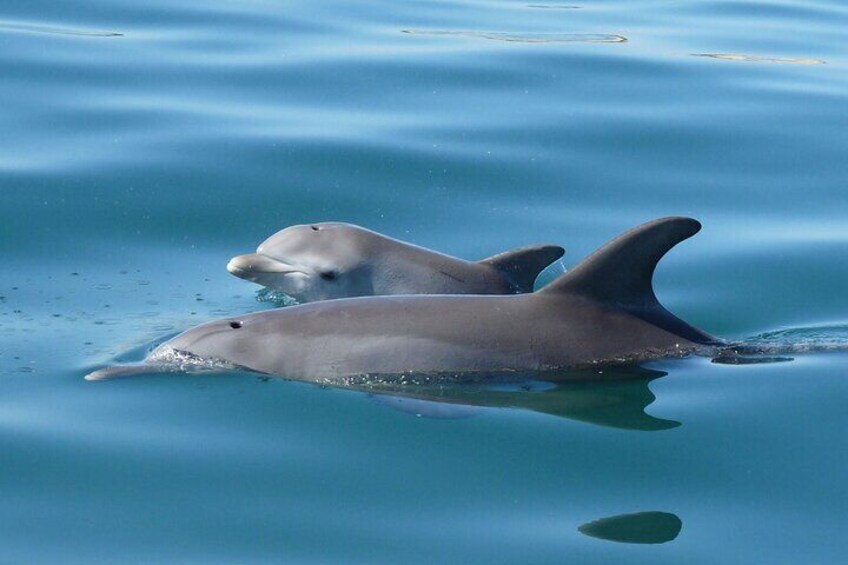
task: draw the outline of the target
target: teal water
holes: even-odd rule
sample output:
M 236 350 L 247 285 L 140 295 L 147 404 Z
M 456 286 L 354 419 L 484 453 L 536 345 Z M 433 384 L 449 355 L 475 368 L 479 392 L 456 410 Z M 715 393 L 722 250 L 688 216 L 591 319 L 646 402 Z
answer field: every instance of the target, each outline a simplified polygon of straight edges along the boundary
M 847 7 L 836 0 L 636 2 L 604 1 L 557 3 L 506 1 L 226 1 L 33 0 L 0 9 L 0 337 L 0 562 L 594 563 L 835 563 L 845 561 L 848 497 L 845 493 L 846 372 L 848 258 L 848 109 Z M 256 288 L 225 273 L 226 261 L 287 224 L 343 220 L 470 259 L 541 240 L 562 243 L 568 268 L 608 238 L 643 221 L 669 214 L 696 216 L 706 227 L 664 259 L 656 278 L 657 293 L 670 310 L 717 336 L 836 350 L 794 354 L 791 362 L 725 366 L 699 358 L 650 364 L 639 378 L 585 383 L 373 391 L 331 389 L 248 374 L 149 376 L 94 384 L 81 379 L 92 368 L 142 357 L 151 344 L 204 320 L 273 306 L 257 300 Z

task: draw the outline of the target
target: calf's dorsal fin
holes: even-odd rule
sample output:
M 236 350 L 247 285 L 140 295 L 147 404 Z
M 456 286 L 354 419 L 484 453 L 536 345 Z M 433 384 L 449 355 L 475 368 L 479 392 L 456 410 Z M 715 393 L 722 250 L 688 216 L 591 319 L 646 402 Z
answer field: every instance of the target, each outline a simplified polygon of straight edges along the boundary
M 658 301 L 653 289 L 652 280 L 657 263 L 675 245 L 697 233 L 702 225 L 694 219 L 682 217 L 668 217 L 651 221 L 628 231 L 609 242 L 576 266 L 540 291 L 545 294 L 563 293 L 576 294 L 613 306 L 620 307 L 649 322 L 689 340 L 700 343 L 715 342 L 715 338 L 683 322 L 664 309 Z
M 502 273 L 514 286 L 517 292 L 532 292 L 534 283 L 541 271 L 564 255 L 565 251 L 561 246 L 542 244 L 507 251 L 482 260 L 477 263 L 492 267 Z

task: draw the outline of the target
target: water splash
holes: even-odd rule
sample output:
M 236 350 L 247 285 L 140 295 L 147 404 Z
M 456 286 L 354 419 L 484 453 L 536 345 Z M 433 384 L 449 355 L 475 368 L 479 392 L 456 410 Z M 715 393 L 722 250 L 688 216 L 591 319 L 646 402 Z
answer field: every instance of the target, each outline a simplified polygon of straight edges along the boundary
M 256 301 L 262 303 L 269 303 L 278 307 L 283 307 L 297 305 L 301 303 L 296 299 L 287 294 L 268 288 L 263 288 L 256 292 Z
M 745 343 L 764 348 L 791 352 L 840 351 L 848 351 L 848 324 L 830 324 L 822 325 L 790 328 L 786 328 L 762 333 L 749 338 Z
M 406 29 L 401 32 L 408 34 L 448 36 L 455 36 L 520 43 L 557 43 L 572 42 L 595 43 L 620 43 L 628 41 L 626 37 L 615 34 L 587 34 L 565 33 L 517 33 L 450 30 L 440 30 Z
M 161 373 L 199 373 L 229 371 L 242 371 L 244 368 L 216 358 L 205 358 L 183 351 L 168 347 L 155 349 L 143 363 L 124 364 L 106 367 L 92 371 L 85 375 L 84 379 L 88 381 L 97 381 L 132 376 Z
M 793 359 L 784 355 L 811 353 L 848 351 L 848 324 L 825 325 L 787 328 L 761 333 L 736 343 L 731 344 L 715 352 L 713 362 L 721 364 L 749 364 L 783 362 Z
M 202 357 L 195 354 L 170 347 L 160 347 L 153 351 L 149 356 L 147 360 L 147 364 L 155 366 L 163 366 L 172 367 L 174 371 L 186 372 L 209 371 L 222 371 L 245 370 L 239 366 L 224 360 L 212 357 Z

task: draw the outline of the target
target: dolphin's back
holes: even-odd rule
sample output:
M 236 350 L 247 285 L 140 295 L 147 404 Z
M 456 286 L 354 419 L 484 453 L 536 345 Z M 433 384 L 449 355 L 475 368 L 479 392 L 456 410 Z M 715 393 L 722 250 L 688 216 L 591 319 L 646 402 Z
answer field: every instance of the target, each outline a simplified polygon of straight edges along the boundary
M 342 376 L 412 372 L 479 371 L 505 370 L 516 364 L 529 368 L 536 368 L 532 353 L 531 306 L 523 295 L 499 296 L 410 295 L 355 298 L 322 302 L 251 315 L 243 318 L 243 330 L 251 331 L 251 338 L 266 342 L 269 354 L 259 352 L 240 364 L 256 370 L 312 380 Z M 524 318 L 519 328 L 502 324 L 503 316 Z
M 326 381 L 358 375 L 413 373 L 454 373 L 467 375 L 486 372 L 531 371 L 578 368 L 600 363 L 638 360 L 648 350 L 653 355 L 686 353 L 694 344 L 620 310 L 603 306 L 581 296 L 553 296 L 536 293 L 506 296 L 414 296 L 368 297 L 315 303 L 249 315 L 239 319 L 238 339 L 231 342 L 194 339 L 188 331 L 185 346 L 181 335 L 165 345 L 203 357 L 218 358 L 255 370 L 303 380 Z

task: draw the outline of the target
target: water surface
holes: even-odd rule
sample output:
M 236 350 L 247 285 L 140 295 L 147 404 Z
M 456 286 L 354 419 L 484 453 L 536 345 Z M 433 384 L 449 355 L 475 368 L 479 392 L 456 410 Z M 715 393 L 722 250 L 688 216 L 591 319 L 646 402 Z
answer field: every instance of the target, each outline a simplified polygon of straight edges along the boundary
M 577 5 L 494 0 L 389 2 L 179 1 L 37 0 L 5 6 L 0 14 L 0 185 L 4 201 L 0 209 L 0 452 L 0 560 L 8 562 L 381 562 L 590 563 L 841 562 L 846 552 L 845 380 L 848 178 L 848 69 L 845 50 L 848 9 L 836 0 L 650 2 L 594 1 Z M 673 312 L 709 332 L 729 338 L 825 345 L 829 352 L 790 351 L 791 362 L 727 365 L 699 358 L 650 364 L 641 378 L 578 384 L 393 391 L 329 389 L 248 374 L 149 376 L 95 384 L 81 379 L 93 367 L 140 358 L 152 344 L 204 320 L 264 308 L 254 287 L 225 273 L 226 261 L 290 223 L 344 220 L 472 260 L 536 241 L 564 244 L 566 268 L 619 232 L 656 216 L 696 216 L 705 229 L 665 258 L 656 275 L 657 295 Z M 639 543 L 646 515 L 654 543 Z M 591 537 L 577 528 L 595 523 L 604 535 Z

